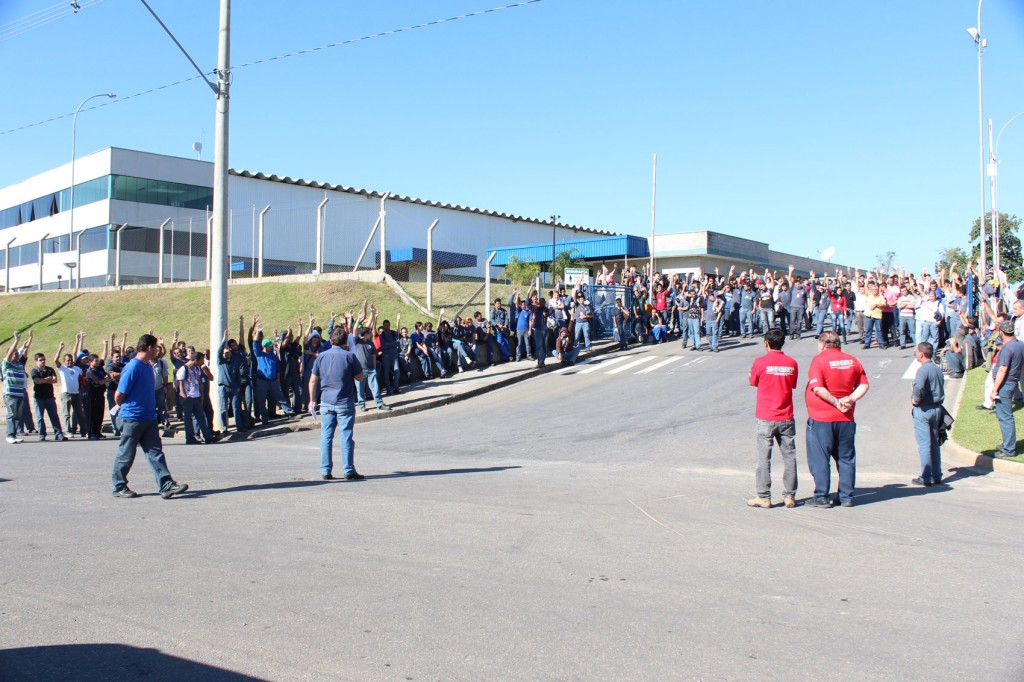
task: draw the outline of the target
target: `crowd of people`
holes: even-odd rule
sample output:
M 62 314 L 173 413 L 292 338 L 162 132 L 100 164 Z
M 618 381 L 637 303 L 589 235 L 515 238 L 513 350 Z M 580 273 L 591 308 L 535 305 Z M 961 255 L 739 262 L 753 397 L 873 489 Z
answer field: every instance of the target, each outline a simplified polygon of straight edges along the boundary
M 366 304 L 339 317 L 332 312 L 325 330 L 313 314 L 284 329 L 266 330 L 259 314 L 239 319 L 236 339 L 225 329 L 217 352 L 199 351 L 175 333 L 169 345 L 158 339 L 145 354 L 154 380 L 156 424 L 168 429 L 172 413 L 183 423 L 186 445 L 215 443 L 223 434 L 215 430 L 211 390 L 218 390 L 221 423 L 243 433 L 277 418 L 315 411 L 318 403 L 314 379 L 318 357 L 336 345 L 353 354 L 360 370 L 353 374 L 354 401 L 363 412 L 371 400 L 378 411 L 390 410 L 383 397 L 401 394 L 402 386 L 506 362 L 534 361 L 542 368 L 549 358 L 570 367 L 599 335 L 612 335 L 621 350 L 632 344 L 679 342 L 684 350 L 719 352 L 721 339 L 763 337 L 795 340 L 808 336 L 845 343 L 855 334 L 864 350 L 929 346 L 928 358 L 954 379 L 981 363 L 993 368 L 986 386 L 986 402 L 978 408 L 996 411 L 1002 425 L 1013 420 L 1002 392 L 1018 398 L 1021 369 L 1014 346 L 1004 345 L 1024 332 L 1024 301 L 1015 298 L 1001 272 L 982 280 L 972 312 L 966 289 L 974 266 L 953 267 L 940 274 L 846 270 L 803 276 L 769 270 L 682 275 L 602 266 L 592 283 L 568 288 L 559 281 L 548 292 L 514 289 L 506 304 L 498 297 L 487 311 L 448 318 L 443 309 L 436 320 L 416 321 L 411 329 L 379 318 L 376 306 Z M 48 439 L 47 420 L 56 442 L 76 436 L 92 440 L 104 438 L 105 416 L 116 438 L 123 434 L 116 395 L 124 370 L 140 350 L 128 344 L 128 333 L 103 339 L 102 354 L 86 350 L 86 332 L 79 332 L 69 353 L 61 341 L 51 368 L 42 352 L 30 356 L 32 332 L 24 339 L 16 332 L 2 364 L 9 444 L 21 443 L 25 433 Z M 1000 455 L 1013 455 L 1016 437 L 1006 433 Z

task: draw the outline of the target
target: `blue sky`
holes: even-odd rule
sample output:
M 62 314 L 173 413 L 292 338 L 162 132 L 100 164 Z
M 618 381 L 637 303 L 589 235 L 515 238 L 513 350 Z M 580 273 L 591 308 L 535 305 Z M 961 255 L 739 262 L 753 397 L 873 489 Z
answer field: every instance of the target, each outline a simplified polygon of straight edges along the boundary
M 643 235 L 650 231 L 651 159 L 658 153 L 658 233 L 709 229 L 768 242 L 776 249 L 807 256 L 834 245 L 838 262 L 872 266 L 885 250 L 914 270 L 933 263 L 939 247 L 966 245 L 967 229 L 980 212 L 976 50 L 965 29 L 977 23 L 974 1 L 824 2 L 543 0 L 527 6 L 245 68 L 233 72 L 230 166 L 545 218 L 558 213 L 566 223 Z M 72 112 L 86 96 L 110 90 L 124 97 L 195 75 L 192 69 L 138 0 L 81 1 L 83 11 L 0 42 L 0 79 L 8 104 L 0 112 L 0 132 Z M 253 60 L 505 4 L 500 0 L 312 1 L 235 0 L 232 18 L 232 63 Z M 212 159 L 215 104 L 208 87 L 198 80 L 84 113 L 78 119 L 78 153 L 114 146 L 189 157 L 193 141 L 204 140 L 204 159 Z M 985 113 L 999 127 L 1024 108 L 1019 65 L 1024 64 L 1024 2 L 989 0 L 983 9 Z M 70 159 L 71 117 L 0 135 L 0 187 L 16 182 Z M 216 65 L 218 1 L 149 0 L 204 70 Z M 1024 215 L 1024 121 L 1009 126 L 1000 145 L 1000 210 Z M 58 4 L 55 0 L 1 0 L 0 28 Z

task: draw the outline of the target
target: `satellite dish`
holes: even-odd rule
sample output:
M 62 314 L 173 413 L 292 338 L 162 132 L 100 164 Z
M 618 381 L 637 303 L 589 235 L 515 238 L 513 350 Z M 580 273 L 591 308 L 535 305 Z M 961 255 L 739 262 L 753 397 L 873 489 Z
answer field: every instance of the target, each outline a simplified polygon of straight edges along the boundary
M 823 250 L 820 254 L 820 259 L 827 261 L 831 261 L 831 258 L 836 254 L 836 249 L 833 245 Z
M 196 141 L 192 146 L 193 151 L 197 152 L 197 159 L 201 159 L 201 155 L 203 147 L 202 142 Z

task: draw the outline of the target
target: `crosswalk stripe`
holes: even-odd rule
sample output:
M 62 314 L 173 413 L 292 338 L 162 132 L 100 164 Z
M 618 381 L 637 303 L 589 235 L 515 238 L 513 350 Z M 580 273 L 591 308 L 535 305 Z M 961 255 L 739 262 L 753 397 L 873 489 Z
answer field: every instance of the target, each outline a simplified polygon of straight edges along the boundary
M 607 372 L 607 374 L 614 374 L 622 372 L 638 366 L 654 359 L 654 356 L 645 356 L 625 365 L 618 367 Z
M 586 374 L 592 372 L 594 372 L 607 367 L 618 362 L 628 359 L 631 356 L 621 356 L 596 363 L 592 366 L 578 372 L 578 374 Z
M 650 367 L 645 368 L 636 373 L 639 374 L 649 373 L 668 365 L 682 358 L 678 356 L 674 356 L 668 358 L 665 360 Z
M 911 380 L 915 378 L 917 371 L 922 365 L 916 359 L 911 362 L 901 379 L 907 380 Z
M 568 366 L 555 371 L 553 374 L 558 374 L 577 369 L 581 366 L 594 362 L 594 358 L 592 357 L 579 362 L 574 365 Z

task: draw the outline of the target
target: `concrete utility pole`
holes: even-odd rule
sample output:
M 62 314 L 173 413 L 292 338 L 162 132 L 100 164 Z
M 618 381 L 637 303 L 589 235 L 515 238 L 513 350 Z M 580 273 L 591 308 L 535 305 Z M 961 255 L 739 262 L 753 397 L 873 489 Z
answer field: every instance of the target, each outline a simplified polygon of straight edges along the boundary
M 210 258 L 211 307 L 210 320 L 210 350 L 218 348 L 223 332 L 227 327 L 227 259 L 228 177 L 230 59 L 230 0 L 221 0 L 220 13 L 217 82 L 213 193 L 213 215 Z M 221 431 L 219 401 L 216 392 L 211 391 L 215 419 Z M 218 363 L 212 362 L 213 371 L 217 373 Z

